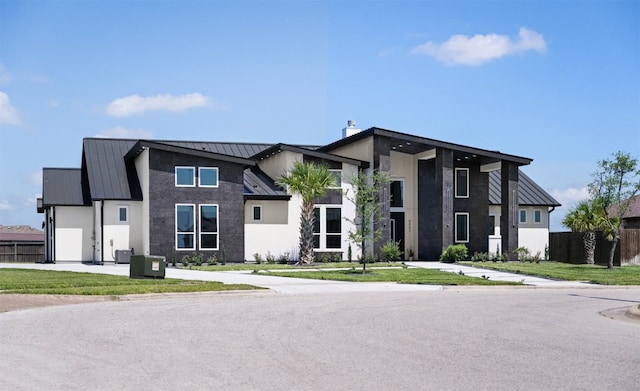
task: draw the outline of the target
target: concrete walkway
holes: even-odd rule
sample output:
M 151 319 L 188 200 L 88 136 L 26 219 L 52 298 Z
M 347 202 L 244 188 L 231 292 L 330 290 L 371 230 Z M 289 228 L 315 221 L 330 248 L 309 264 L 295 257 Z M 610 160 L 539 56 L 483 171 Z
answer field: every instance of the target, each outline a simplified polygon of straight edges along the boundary
M 577 281 L 572 281 L 554 280 L 538 277 L 487 269 L 483 269 L 464 265 L 443 263 L 439 262 L 406 262 L 407 265 L 411 267 L 425 268 L 438 270 L 455 273 L 462 273 L 467 276 L 481 278 L 487 278 L 492 281 L 498 281 L 521 282 L 526 285 L 540 287 L 561 288 L 568 287 L 572 288 L 581 287 L 598 287 L 598 285 Z
M 216 281 L 228 284 L 246 284 L 266 288 L 278 293 L 308 293 L 341 292 L 429 291 L 442 290 L 443 286 L 433 285 L 407 284 L 400 284 L 392 282 L 349 282 L 272 276 L 264 274 L 255 274 L 250 271 L 213 272 L 173 268 L 166 268 L 166 277 L 187 280 Z M 405 262 L 410 267 L 434 269 L 455 273 L 463 273 L 467 276 L 481 278 L 488 278 L 493 281 L 503 281 L 520 282 L 530 286 L 556 288 L 598 287 L 598 285 L 574 281 L 559 281 L 492 270 L 477 268 L 455 264 L 448 264 L 437 262 Z M 129 264 L 111 265 L 92 265 L 73 263 L 42 264 L 0 263 L 0 268 L 19 268 L 96 273 L 129 276 Z

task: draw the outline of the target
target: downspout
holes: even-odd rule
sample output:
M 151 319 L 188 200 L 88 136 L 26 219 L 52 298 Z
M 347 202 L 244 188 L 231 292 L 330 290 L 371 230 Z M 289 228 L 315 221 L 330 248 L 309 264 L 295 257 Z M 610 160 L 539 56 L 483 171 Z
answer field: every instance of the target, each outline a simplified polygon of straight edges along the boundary
M 100 247 L 101 245 L 100 254 L 100 264 L 104 266 L 104 212 L 104 199 L 100 204 L 100 231 L 101 235 L 100 242 L 101 242 Z
M 55 218 L 55 205 L 52 209 L 52 216 L 49 217 L 50 221 L 51 228 L 51 247 L 50 251 L 51 251 L 50 255 L 53 263 L 56 263 L 56 253 L 55 249 L 56 245 L 55 230 L 56 219 Z

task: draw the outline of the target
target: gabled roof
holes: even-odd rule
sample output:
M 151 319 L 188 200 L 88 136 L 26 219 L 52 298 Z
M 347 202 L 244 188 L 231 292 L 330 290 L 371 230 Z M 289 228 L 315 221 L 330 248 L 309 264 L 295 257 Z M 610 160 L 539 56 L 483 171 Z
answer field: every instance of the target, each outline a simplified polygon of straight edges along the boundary
M 45 207 L 58 205 L 69 206 L 84 206 L 91 205 L 91 200 L 87 184 L 82 182 L 82 174 L 81 169 L 67 168 L 43 168 L 43 191 L 42 206 Z
M 518 191 L 519 196 L 518 203 L 522 206 L 561 206 L 561 204 L 550 195 L 530 178 L 520 170 L 519 172 Z M 501 205 L 501 171 L 499 170 L 489 172 L 489 201 L 490 205 Z
M 627 219 L 636 218 L 640 217 L 640 195 L 636 195 L 632 197 L 628 207 L 622 219 Z M 618 205 L 612 205 L 609 209 L 610 215 L 616 215 L 617 213 Z
M 211 152 L 207 145 L 212 143 L 196 143 L 180 142 L 182 143 L 149 140 L 138 140 L 135 144 L 125 156 L 125 160 L 130 160 L 136 157 L 145 148 L 151 148 L 176 153 L 189 154 L 187 155 L 197 156 L 247 165 L 255 165 L 254 161 L 241 156 L 222 154 L 215 152 Z
M 35 241 L 40 242 L 44 240 L 44 232 L 30 226 L 24 225 L 12 226 L 8 226 L 0 225 L 0 242 L 4 241 L 7 242 L 33 242 Z
M 136 171 L 133 163 L 127 164 L 124 157 L 138 140 L 95 138 L 85 138 L 83 144 L 83 168 L 86 172 L 89 184 L 91 199 L 96 200 L 142 200 L 142 194 Z
M 278 199 L 287 200 L 292 197 L 275 184 L 273 180 L 256 166 L 244 170 L 244 196 L 248 199 Z
M 443 148 L 453 150 L 455 158 L 464 159 L 475 160 L 482 164 L 488 164 L 498 162 L 503 160 L 515 163 L 519 165 L 527 165 L 531 163 L 532 159 L 479 148 L 472 147 L 438 140 L 380 128 L 373 127 L 350 136 L 336 141 L 320 148 L 321 151 L 329 152 L 333 150 L 350 144 L 368 137 L 377 136 L 389 137 L 391 148 L 400 152 L 412 154 L 419 153 L 436 148 Z
M 321 159 L 338 162 L 347 163 L 360 167 L 368 167 L 368 162 L 364 162 L 356 159 L 335 155 L 325 152 L 320 151 L 319 147 L 315 146 L 298 146 L 280 143 L 272 146 L 264 150 L 253 156 L 254 159 L 259 160 L 267 158 L 283 151 L 289 151 Z

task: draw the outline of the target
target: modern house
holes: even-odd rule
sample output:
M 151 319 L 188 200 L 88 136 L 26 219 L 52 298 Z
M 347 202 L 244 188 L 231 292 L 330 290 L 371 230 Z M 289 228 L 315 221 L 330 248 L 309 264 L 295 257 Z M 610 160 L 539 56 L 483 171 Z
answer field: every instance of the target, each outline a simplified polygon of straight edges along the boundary
M 297 161 L 323 163 L 336 174 L 337 186 L 316 202 L 315 248 L 318 253 L 332 253 L 346 259 L 349 246 L 348 233 L 353 227 L 349 220 L 355 218 L 355 207 L 348 199 L 354 193 L 348 180 L 359 172 L 385 171 L 392 179 L 381 195 L 385 203 L 382 241 L 397 240 L 403 251 L 413 250 L 416 259 L 435 260 L 449 244 L 465 243 L 471 252 L 495 252 L 498 245 L 503 253 L 525 245 L 532 253 L 543 251 L 548 242 L 549 215 L 559 203 L 518 169 L 531 163 L 531 159 L 378 128 L 360 130 L 350 121 L 341 139 L 325 146 L 274 144 L 87 138 L 83 140 L 81 168 L 43 168 L 43 195 L 38 204 L 38 212 L 45 214 L 45 260 L 50 261 L 113 262 L 117 250 L 133 249 L 136 254 L 164 255 L 170 260 L 197 253 L 204 257 L 225 255 L 228 262 L 252 260 L 255 254 L 298 258 L 300 200 L 275 183 Z

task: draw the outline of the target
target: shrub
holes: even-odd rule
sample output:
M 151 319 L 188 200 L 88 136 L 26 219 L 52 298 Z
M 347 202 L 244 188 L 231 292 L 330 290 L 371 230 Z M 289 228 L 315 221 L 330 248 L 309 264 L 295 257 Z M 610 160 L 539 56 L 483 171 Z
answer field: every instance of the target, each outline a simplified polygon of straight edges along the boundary
M 351 243 L 349 243 L 348 248 L 348 255 L 347 253 L 348 262 L 352 262 L 353 258 L 352 257 L 352 248 Z
M 490 254 L 481 252 L 475 252 L 471 259 L 474 262 L 486 262 L 490 260 Z
M 224 247 L 225 246 L 222 246 L 220 254 L 220 259 L 221 265 L 226 265 L 226 253 Z
M 201 266 L 203 263 L 203 255 L 198 253 L 199 254 L 194 253 L 191 258 L 191 262 L 193 262 L 195 266 Z
M 266 263 L 269 264 L 274 264 L 276 263 L 276 259 L 275 255 L 272 255 L 268 250 L 266 257 Z
M 392 262 L 400 259 L 402 254 L 401 253 L 398 242 L 393 241 L 389 241 L 383 245 L 381 249 L 383 260 L 387 262 Z
M 188 266 L 191 260 L 191 257 L 188 255 L 184 255 L 181 260 L 181 262 L 184 267 Z
M 467 258 L 468 252 L 467 247 L 463 244 L 458 244 L 456 245 L 451 245 L 446 248 L 443 252 L 440 257 L 440 261 L 446 263 L 453 263 L 461 261 Z
M 288 252 L 284 252 L 286 253 L 280 255 L 277 260 L 278 264 L 287 264 L 289 261 L 289 254 Z
M 364 263 L 374 263 L 378 260 L 377 259 L 374 254 L 368 254 L 363 257 L 365 258 L 360 257 L 359 259 L 359 263 L 363 264 Z
M 514 250 L 514 251 L 519 261 L 529 261 L 530 255 L 529 250 L 525 247 L 519 247 Z
M 217 264 L 217 260 L 215 255 L 212 255 L 207 258 L 207 264 L 210 265 L 215 265 Z
M 259 253 L 254 253 L 253 256 L 256 263 L 256 264 L 260 264 L 264 261 Z

